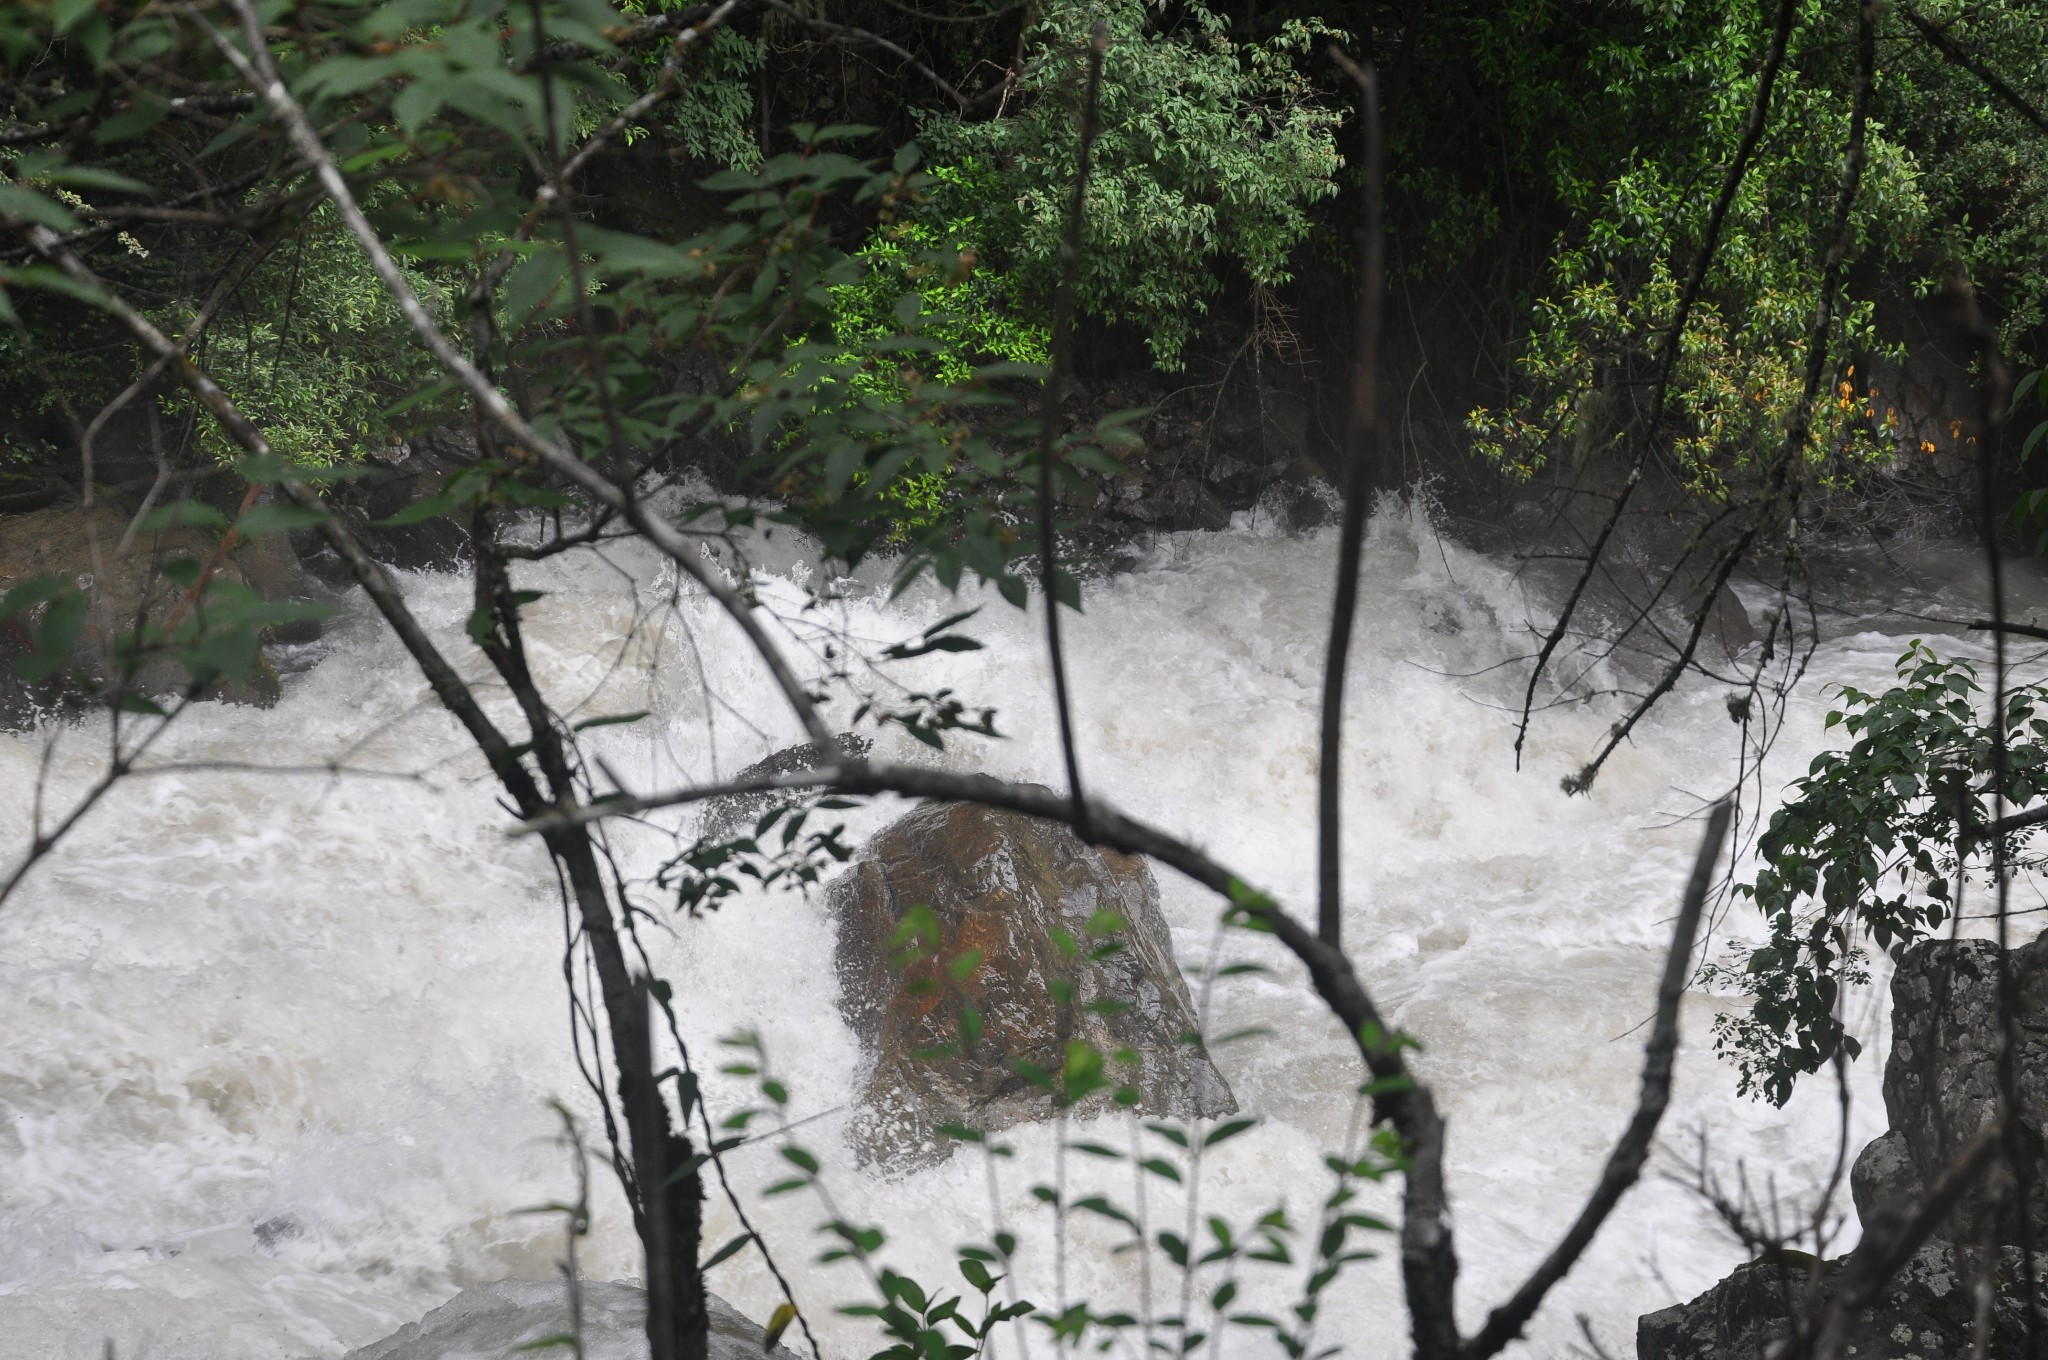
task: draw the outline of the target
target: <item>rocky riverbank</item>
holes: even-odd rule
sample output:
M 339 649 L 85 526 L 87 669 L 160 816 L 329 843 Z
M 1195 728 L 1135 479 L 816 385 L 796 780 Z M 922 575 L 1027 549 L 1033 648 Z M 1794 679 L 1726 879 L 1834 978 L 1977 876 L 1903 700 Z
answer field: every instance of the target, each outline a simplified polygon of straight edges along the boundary
M 2048 1221 L 2043 1129 L 2048 1129 L 2048 934 L 2004 956 L 1989 940 L 1929 941 L 1910 949 L 1898 962 L 1891 986 L 1893 1037 L 1882 1086 L 1890 1129 L 1860 1152 L 1851 1175 L 1855 1205 L 1864 1227 L 1897 1222 L 1971 1138 L 1996 1119 L 2000 1038 L 1999 975 L 2002 961 L 2017 991 L 2020 1043 L 2018 1070 L 2021 1140 L 2029 1148 L 2024 1216 L 2019 1186 L 2007 1167 L 1995 1166 L 1887 1285 L 1856 1326 L 1849 1350 L 1859 1360 L 1922 1360 L 1967 1355 L 2012 1360 L 2029 1355 L 2029 1281 L 2036 1320 L 2048 1317 L 2048 1252 L 2035 1252 L 2030 1267 L 2022 1243 L 2038 1242 Z M 1769 1355 L 1838 1294 L 1848 1257 L 1825 1261 L 1795 1251 L 1775 1251 L 1751 1261 L 1695 1300 L 1644 1316 L 1638 1325 L 1638 1360 L 1750 1360 Z

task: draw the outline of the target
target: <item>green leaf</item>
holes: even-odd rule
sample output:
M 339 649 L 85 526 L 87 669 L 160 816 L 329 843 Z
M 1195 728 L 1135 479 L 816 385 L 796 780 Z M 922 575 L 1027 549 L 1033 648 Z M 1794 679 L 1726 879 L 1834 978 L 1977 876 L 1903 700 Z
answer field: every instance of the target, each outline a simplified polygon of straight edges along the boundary
M 790 1302 L 784 1300 L 774 1311 L 765 1329 L 762 1348 L 764 1352 L 774 1350 L 781 1337 L 797 1316 L 796 1310 Z
M 625 713 L 599 716 L 580 720 L 572 724 L 572 731 L 583 731 L 608 726 L 629 724 L 637 722 L 649 716 L 648 711 L 641 710 Z
M 94 128 L 94 140 L 102 145 L 133 139 L 155 128 L 168 116 L 166 110 L 156 104 L 143 102 L 128 110 L 114 114 L 101 122 Z
M 451 489 L 445 489 L 402 508 L 397 512 L 378 523 L 379 527 L 399 527 L 423 521 L 446 513 L 459 503 L 459 492 Z
M 743 1232 L 723 1245 L 702 1263 L 700 1270 L 707 1271 L 733 1256 L 753 1241 L 753 1233 Z
M 41 225 L 59 232 L 71 232 L 79 229 L 80 222 L 68 209 L 40 194 L 16 184 L 0 182 L 0 213 L 31 223 Z
M 1213 1147 L 1236 1136 L 1255 1126 L 1257 1120 L 1249 1118 L 1242 1118 L 1229 1121 L 1219 1126 L 1203 1138 L 1203 1148 Z
M 61 593 L 77 590 L 76 583 L 72 577 L 55 573 L 43 573 L 23 580 L 8 590 L 0 600 L 0 620 L 8 619 L 57 597 Z
M 82 593 L 72 590 L 51 596 L 36 626 L 31 651 L 15 660 L 16 671 L 25 681 L 35 682 L 48 679 L 68 664 L 82 634 L 86 616 L 86 602 Z
M 138 524 L 138 532 L 151 533 L 182 527 L 227 528 L 230 523 L 227 516 L 217 509 L 202 502 L 187 500 L 181 500 L 155 508 L 141 518 Z

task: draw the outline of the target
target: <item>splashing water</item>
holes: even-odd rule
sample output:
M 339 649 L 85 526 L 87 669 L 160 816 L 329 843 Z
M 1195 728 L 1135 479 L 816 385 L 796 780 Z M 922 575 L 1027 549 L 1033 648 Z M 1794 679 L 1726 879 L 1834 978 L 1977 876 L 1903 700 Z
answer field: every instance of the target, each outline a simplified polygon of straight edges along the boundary
M 483 765 L 358 595 L 274 709 L 205 705 L 171 730 L 162 758 L 192 768 L 135 778 L 117 790 L 0 915 L 0 1357 L 97 1357 L 110 1337 L 123 1358 L 335 1356 L 417 1317 L 466 1282 L 553 1272 L 560 1220 L 520 1210 L 567 1195 L 573 1180 L 546 1101 L 559 1096 L 596 1125 L 568 1048 L 560 907 L 540 848 L 510 837 Z M 1369 547 L 1345 752 L 1347 943 L 1385 1010 L 1425 1046 L 1420 1063 L 1446 1110 L 1465 1326 L 1506 1295 L 1569 1222 L 1632 1107 L 1654 983 L 1697 831 L 1675 819 L 1730 782 L 1737 745 L 1719 686 L 1684 685 L 1611 761 L 1590 798 L 1557 791 L 1613 715 L 1597 705 L 1542 716 L 1517 774 L 1510 714 L 1531 606 L 1506 566 L 1437 537 L 1420 511 L 1377 521 Z M 1085 778 L 1131 813 L 1184 833 L 1300 911 L 1312 899 L 1315 724 L 1334 534 L 1279 538 L 1245 529 L 1162 539 L 1133 569 L 1098 582 L 1069 630 Z M 885 1227 L 893 1263 L 929 1280 L 952 1280 L 951 1250 L 1004 1220 L 1023 1237 L 1025 1293 L 1054 1302 L 1048 1221 L 1028 1190 L 1055 1175 L 1055 1128 L 1020 1128 L 995 1180 L 974 1153 L 892 1182 L 858 1172 L 841 1136 L 861 1057 L 834 1004 L 831 922 L 816 899 L 774 893 L 648 937 L 659 970 L 672 979 L 699 1066 L 716 1066 L 718 1036 L 753 1028 L 767 1044 L 845 1216 Z M 713 778 L 798 738 L 733 633 L 648 556 L 562 558 L 531 571 L 528 636 L 548 692 L 587 715 L 648 708 L 648 720 L 589 734 L 613 770 L 652 787 Z M 1716 1164 L 1795 1195 L 1825 1182 L 1837 1146 L 1835 1092 L 1816 1082 L 1783 1111 L 1740 1101 L 1706 1041 L 1716 999 L 1693 995 L 1665 1152 L 1531 1330 L 1531 1352 L 1562 1355 L 1579 1339 L 1578 1312 L 1608 1348 L 1627 1353 L 1637 1314 L 1694 1295 L 1740 1259 L 1699 1201 L 1669 1178 L 1704 1130 Z M 1242 1226 L 1275 1204 L 1311 1224 L 1353 1114 L 1356 1062 L 1292 965 L 1257 937 L 1229 936 L 1219 955 L 1272 967 L 1213 987 L 1208 1031 L 1263 1030 L 1219 1049 L 1217 1061 L 1262 1127 L 1208 1154 L 1198 1208 Z M 1005 741 L 954 744 L 945 762 L 1058 784 L 1039 628 L 993 598 L 969 629 L 987 649 L 914 663 L 914 680 L 996 705 Z M 48 744 L 47 806 L 63 807 L 99 768 L 106 732 L 90 724 L 0 740 L 0 844 L 23 845 Z M 789 1195 L 756 1205 L 830 1354 L 865 1354 L 865 1332 L 831 1307 L 865 1297 L 852 1267 L 813 1267 L 821 1206 Z M 1407 1332 L 1389 1250 L 1327 1295 L 1320 1337 L 1369 1358 L 1403 1353 Z M 1074 1220 L 1068 1297 L 1135 1308 L 1144 1279 L 1107 1221 Z M 890 602 L 879 577 L 850 582 L 834 626 L 893 642 L 958 606 L 931 589 Z M 471 600 L 464 577 L 405 576 L 411 606 L 476 678 L 485 667 L 461 633 Z M 1162 873 L 1166 913 L 1186 968 L 1219 949 L 1214 899 Z M 625 1210 L 598 1171 L 597 1227 L 582 1256 L 593 1277 L 629 1277 L 638 1266 Z M 1882 686 L 1901 640 L 1855 632 L 1823 645 L 1819 679 Z M 1880 1129 L 1881 1008 L 1872 998 L 1853 1084 L 1852 1149 Z M 1817 680 L 1795 696 L 1767 788 L 1803 770 L 1821 737 Z M 750 1251 L 715 1270 L 712 1286 L 758 1318 L 775 1306 L 771 1280 Z M 780 1164 L 768 1140 L 729 1156 L 735 1185 L 753 1201 Z M 1245 1272 L 1243 1308 L 1284 1308 L 1302 1272 Z M 1130 1167 L 1075 1158 L 1066 1173 L 1131 1204 Z M 795 603 L 806 572 L 795 546 L 774 543 L 769 591 Z M 1158 1180 L 1146 1191 L 1154 1228 L 1180 1229 L 1184 1202 Z M 1178 1312 L 1178 1281 L 1156 1254 L 1149 1270 L 1156 1312 Z M 622 828 L 617 851 L 644 872 L 662 842 Z M 390 777 L 252 769 L 335 760 Z M 901 813 L 887 803 L 849 814 L 857 836 Z M 714 1189 L 707 1243 L 738 1231 Z M 1085 1136 L 1125 1147 L 1133 1132 L 1111 1117 Z M 714 1108 L 746 1099 L 737 1081 L 711 1078 Z M 1233 1332 L 1227 1346 L 1248 1356 L 1267 1343 Z M 923 758 L 900 734 L 879 754 Z

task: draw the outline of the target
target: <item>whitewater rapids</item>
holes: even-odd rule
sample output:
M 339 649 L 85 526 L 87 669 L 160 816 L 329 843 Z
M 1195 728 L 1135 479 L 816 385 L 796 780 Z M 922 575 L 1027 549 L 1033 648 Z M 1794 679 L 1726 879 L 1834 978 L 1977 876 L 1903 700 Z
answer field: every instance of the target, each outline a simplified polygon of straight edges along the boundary
M 534 843 L 511 839 L 480 760 L 357 593 L 274 709 L 205 705 L 171 731 L 159 759 L 189 767 L 120 786 L 0 915 L 0 1357 L 210 1360 L 334 1357 L 418 1317 L 466 1282 L 550 1276 L 562 1249 L 558 1216 L 521 1212 L 572 1192 L 551 1098 L 593 1119 L 570 1056 L 553 877 Z M 1439 538 L 1418 510 L 1376 522 L 1368 554 L 1345 755 L 1347 944 L 1385 1010 L 1423 1044 L 1422 1066 L 1447 1114 L 1464 1325 L 1472 1328 L 1548 1248 L 1590 1186 L 1636 1095 L 1643 1021 L 1698 828 L 1679 820 L 1729 782 L 1738 745 L 1720 686 L 1690 683 L 1665 701 L 1583 799 L 1558 790 L 1614 716 L 1601 702 L 1543 715 L 1518 774 L 1509 715 L 1533 606 L 1507 565 Z M 1085 775 L 1104 798 L 1193 839 L 1298 910 L 1312 901 L 1315 726 L 1335 533 L 1292 538 L 1240 527 L 1162 539 L 1130 570 L 1096 581 L 1068 631 Z M 835 1007 L 831 923 L 816 898 L 772 892 L 649 937 L 704 1068 L 721 1061 L 720 1036 L 758 1030 L 821 1159 L 843 1214 L 884 1227 L 898 1268 L 953 1284 L 951 1248 L 987 1237 L 994 1211 L 983 1161 L 971 1154 L 894 1182 L 863 1176 L 841 1138 L 861 1058 Z M 687 591 L 664 626 L 673 578 L 631 550 L 561 559 L 529 572 L 528 640 L 549 693 L 587 715 L 647 708 L 650 718 L 590 733 L 590 745 L 630 781 L 666 785 L 728 774 L 798 735 L 729 630 Z M 1638 1314 L 1697 1294 L 1742 1258 L 1698 1198 L 1669 1178 L 1706 1133 L 1716 1166 L 1798 1197 L 1827 1179 L 1839 1113 L 1819 1082 L 1782 1111 L 1738 1099 L 1706 1036 L 1719 1000 L 1693 995 L 1665 1151 L 1534 1325 L 1526 1353 L 1563 1356 L 1580 1343 L 1579 1312 L 1610 1351 L 1628 1354 Z M 1209 1032 L 1265 1028 L 1215 1054 L 1243 1106 L 1265 1122 L 1209 1155 L 1200 1206 L 1241 1226 L 1275 1204 L 1311 1224 L 1352 1115 L 1356 1062 L 1294 968 L 1256 938 L 1230 935 L 1220 954 L 1273 966 L 1215 987 Z M 970 631 L 986 650 L 919 661 L 913 680 L 996 706 L 1005 741 L 961 740 L 946 763 L 1058 784 L 1039 625 L 989 594 Z M 812 1267 L 823 1210 L 809 1196 L 757 1197 L 784 1166 L 766 1141 L 733 1153 L 729 1166 L 833 1357 L 866 1355 L 864 1326 L 831 1310 L 866 1297 L 852 1267 Z M 17 853 L 49 743 L 47 807 L 63 808 L 99 769 L 105 728 L 93 722 L 0 739 L 0 845 Z M 1883 687 L 1904 637 L 1851 627 L 1822 646 L 1766 775 L 1774 792 L 1819 750 L 1829 682 Z M 1327 1298 L 1321 1337 L 1365 1358 L 1402 1354 L 1406 1330 L 1390 1252 L 1348 1274 Z M 1054 1175 L 1052 1128 L 1017 1129 L 994 1200 L 1024 1243 L 1026 1293 L 1054 1295 L 1047 1219 L 1028 1191 Z M 1140 1265 L 1105 1222 L 1080 1217 L 1067 1259 L 1067 1294 L 1107 1308 L 1137 1303 Z M 912 635 L 958 605 L 932 588 L 889 603 L 879 575 L 851 583 L 836 623 L 883 642 Z M 473 676 L 485 667 L 461 631 L 472 601 L 464 576 L 403 575 L 410 604 Z M 1183 967 L 1200 967 L 1215 947 L 1216 902 L 1165 872 L 1164 902 Z M 622 1205 L 598 1170 L 597 1222 L 582 1263 L 594 1278 L 630 1277 L 638 1264 Z M 1852 1147 L 1881 1131 L 1882 1005 L 1858 1002 L 1868 1057 L 1855 1066 Z M 712 1287 L 758 1318 L 774 1308 L 773 1283 L 750 1251 L 715 1270 Z M 1246 1269 L 1244 1306 L 1284 1307 L 1301 1275 Z M 765 547 L 770 591 L 793 601 L 806 569 L 795 545 Z M 1131 1202 L 1128 1168 L 1069 1157 L 1069 1175 Z M 1155 1253 L 1150 1269 L 1158 1312 L 1178 1311 L 1171 1273 Z M 404 778 L 253 769 L 335 761 Z M 1179 1228 L 1180 1204 L 1153 1180 L 1152 1226 Z M 621 834 L 628 864 L 650 871 L 659 841 Z M 714 1190 L 706 1241 L 737 1231 Z M 901 811 L 883 805 L 850 815 L 859 836 Z M 1122 1146 L 1131 1132 L 1109 1119 L 1084 1135 Z M 715 1106 L 745 1099 L 743 1082 L 714 1079 Z M 881 738 L 880 755 L 922 758 L 901 734 Z M 1233 1331 L 1227 1348 L 1250 1356 L 1264 1343 Z

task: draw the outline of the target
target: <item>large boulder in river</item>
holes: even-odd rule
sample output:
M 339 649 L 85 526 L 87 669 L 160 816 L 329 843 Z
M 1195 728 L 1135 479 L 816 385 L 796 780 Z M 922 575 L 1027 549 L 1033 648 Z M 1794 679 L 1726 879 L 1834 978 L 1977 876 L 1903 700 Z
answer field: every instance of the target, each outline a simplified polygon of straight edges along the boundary
M 1073 1107 L 1082 1114 L 1110 1108 L 1119 1095 L 1153 1117 L 1212 1117 L 1236 1111 L 1235 1099 L 1198 1039 L 1195 1013 L 1174 958 L 1154 879 L 1141 860 L 1087 846 L 1063 826 L 975 805 L 925 805 L 875 836 L 865 857 L 833 883 L 829 896 L 839 925 L 837 956 L 844 1012 L 873 1059 L 853 1134 L 862 1160 L 899 1168 L 942 1158 L 953 1144 L 938 1128 L 949 1123 L 988 1132 L 1058 1113 L 1057 1086 L 1075 1043 L 1105 1055 L 1102 1084 Z M 1082 1077 L 1089 1059 L 1080 1056 L 1072 1073 Z
M 1893 1279 L 1875 1304 L 1859 1319 L 1848 1346 L 1856 1360 L 1934 1360 L 1972 1355 L 1978 1287 L 1988 1286 L 1989 1302 L 1985 1360 L 2022 1360 L 2030 1354 L 2024 1260 L 2018 1248 L 2000 1247 L 1991 1254 L 1929 1239 Z M 1694 1300 L 1639 1319 L 1636 1360 L 1755 1360 L 1773 1355 L 1791 1333 L 1791 1312 L 1812 1313 L 1812 1258 L 1792 1252 L 1749 1263 Z M 1820 1267 L 1819 1302 L 1835 1296 L 1843 1259 Z M 2048 1283 L 2048 1253 L 2035 1254 L 2036 1279 Z M 2048 1288 L 2038 1287 L 2041 1306 L 2048 1306 Z
M 570 1334 L 573 1326 L 565 1282 L 508 1280 L 468 1288 L 418 1321 L 383 1339 L 349 1353 L 343 1360 L 501 1360 L 548 1338 Z M 589 1360 L 646 1360 L 649 1350 L 645 1334 L 645 1295 L 643 1289 L 624 1283 L 580 1281 L 582 1354 Z M 715 1295 L 706 1295 L 711 1324 L 709 1357 L 719 1360 L 797 1360 L 785 1346 L 764 1351 L 765 1331 Z M 568 1355 L 567 1347 L 556 1346 L 526 1354 Z
M 1891 1129 L 1865 1148 L 1852 1169 L 1852 1193 L 1864 1222 L 1886 1207 L 1910 1204 L 1981 1128 L 1994 1121 L 1998 1102 L 1997 1063 L 2000 1039 L 1998 946 L 1984 940 L 1925 941 L 1904 953 L 1892 980 L 1893 1041 L 1882 1084 Z M 2044 1127 L 2048 1129 L 2048 935 L 2009 953 L 2007 961 L 2016 990 L 2020 1049 L 2016 1068 L 2023 1141 L 2033 1154 L 2029 1222 L 2048 1223 L 2048 1160 L 2042 1157 Z M 2001 1164 L 1962 1203 L 1941 1229 L 1942 1237 L 1972 1245 L 1988 1241 L 2020 1246 L 2020 1225 L 2012 1211 L 2013 1179 Z

